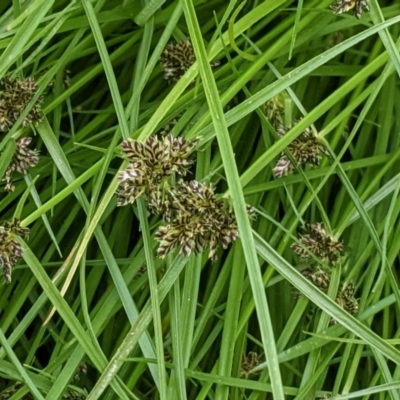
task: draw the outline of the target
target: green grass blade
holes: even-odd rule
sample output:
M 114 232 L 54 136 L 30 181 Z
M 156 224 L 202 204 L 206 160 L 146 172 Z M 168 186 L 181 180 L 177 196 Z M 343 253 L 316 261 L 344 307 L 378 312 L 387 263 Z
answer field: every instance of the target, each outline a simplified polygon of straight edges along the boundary
M 93 6 L 89 0 L 82 0 L 83 5 L 94 36 L 107 78 L 111 94 L 113 100 L 121 131 L 122 138 L 126 140 L 129 136 L 129 130 L 118 86 L 107 49 Z
M 268 306 L 250 225 L 243 194 L 239 180 L 239 176 L 227 127 L 221 103 L 218 101 L 219 97 L 218 90 L 213 77 L 211 68 L 209 64 L 193 3 L 189 0 L 183 0 L 183 7 L 193 45 L 199 65 L 200 73 L 217 138 L 231 195 L 239 231 L 241 238 L 256 307 L 264 348 L 268 362 L 270 377 L 272 384 L 274 399 L 284 399 L 281 380 L 280 370 L 278 362 L 272 327 Z

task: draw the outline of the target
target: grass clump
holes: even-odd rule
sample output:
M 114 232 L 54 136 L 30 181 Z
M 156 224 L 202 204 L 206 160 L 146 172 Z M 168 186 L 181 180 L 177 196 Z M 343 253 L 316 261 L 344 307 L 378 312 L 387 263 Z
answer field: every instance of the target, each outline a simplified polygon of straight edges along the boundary
M 28 1 L 1 1 L 0 22 L 0 263 L 4 280 L 0 294 L 0 399 L 93 399 L 230 400 L 345 398 L 398 399 L 400 383 L 399 320 L 399 182 L 400 60 L 398 42 L 400 7 L 397 1 L 300 1 L 282 0 L 241 3 L 218 1 Z

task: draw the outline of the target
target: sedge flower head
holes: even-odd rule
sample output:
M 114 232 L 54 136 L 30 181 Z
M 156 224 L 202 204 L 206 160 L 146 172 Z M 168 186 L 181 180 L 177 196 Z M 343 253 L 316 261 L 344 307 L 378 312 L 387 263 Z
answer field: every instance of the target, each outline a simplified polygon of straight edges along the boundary
M 326 147 L 314 133 L 310 127 L 308 127 L 286 147 L 289 152 L 298 166 L 309 165 L 313 167 L 319 167 L 323 154 L 329 156 L 329 152 Z M 286 154 L 282 153 L 281 157 L 273 170 L 274 176 L 277 178 L 287 175 L 295 169 L 295 166 Z M 284 127 L 283 125 L 279 125 L 277 132 L 279 137 L 283 137 L 293 126 Z M 294 125 L 298 123 L 298 120 L 295 120 Z
M 358 19 L 359 19 L 364 11 L 369 11 L 369 8 L 367 0 L 336 0 L 336 4 L 329 7 L 334 11 L 335 14 L 339 14 L 347 12 L 351 10 L 353 10 L 354 16 Z
M 355 287 L 353 283 L 341 282 L 335 299 L 336 303 L 340 306 L 346 311 L 352 315 L 356 315 L 358 311 L 358 302 L 354 295 L 355 295 Z M 302 271 L 302 274 L 319 289 L 327 295 L 331 279 L 331 273 L 324 270 L 318 267 L 314 268 L 310 267 Z M 335 324 L 338 322 L 332 318 L 330 322 L 331 324 Z M 299 297 L 300 293 L 298 293 L 296 297 Z
M 37 165 L 39 161 L 39 152 L 35 149 L 31 149 L 28 147 L 32 140 L 29 136 L 21 139 L 17 142 L 15 151 L 10 163 L 7 168 L 3 179 L 6 183 L 5 190 L 10 191 L 14 191 L 15 187 L 12 182 L 13 182 L 12 176 L 15 171 L 22 174 L 27 174 L 29 168 Z
M 9 77 L 5 76 L 0 81 L 0 86 L 3 88 L 0 91 L 0 132 L 8 132 L 18 119 L 28 104 L 32 99 L 38 90 L 38 86 L 33 77 L 29 77 L 24 80 L 22 80 L 17 77 Z M 22 126 L 26 126 L 32 123 L 35 125 L 42 121 L 43 117 L 41 110 L 41 106 L 43 102 L 43 98 L 41 95 L 28 113 L 22 122 Z
M 170 83 L 178 81 L 194 63 L 196 60 L 195 54 L 191 40 L 187 39 L 176 43 L 169 43 L 165 48 L 160 58 L 160 62 L 164 69 L 164 78 Z M 210 66 L 214 67 L 219 65 L 219 62 L 213 62 Z
M 185 182 L 181 180 L 176 186 L 170 188 L 168 195 L 168 206 L 165 213 L 166 224 L 160 226 L 155 236 L 160 243 L 157 254 L 162 257 L 179 247 L 180 253 L 186 256 L 192 253 L 197 254 L 207 249 L 209 259 L 215 260 L 217 251 L 219 246 L 225 249 L 238 238 L 239 234 L 235 216 L 226 200 L 216 198 L 213 187 L 196 181 Z M 253 212 L 249 207 L 248 215 L 252 218 Z
M 25 227 L 21 227 L 19 219 L 14 219 L 11 221 L 7 221 L 0 223 L 0 265 L 3 269 L 3 275 L 6 283 L 10 283 L 12 278 L 12 270 L 22 256 L 22 248 L 17 239 L 19 237 L 27 237 L 29 234 L 29 229 Z
M 240 369 L 240 377 L 247 378 L 252 375 L 256 375 L 260 373 L 259 372 L 255 373 L 251 371 L 256 367 L 261 364 L 260 356 L 255 352 L 251 351 L 244 355 L 243 356 L 242 361 Z
M 328 262 L 333 265 L 338 261 L 343 250 L 343 244 L 327 233 L 325 229 L 321 223 L 314 223 L 310 224 L 305 224 L 303 229 L 307 232 L 299 237 L 299 243 L 292 244 L 291 248 L 295 253 L 299 255 L 302 260 L 309 260 L 312 258 L 311 253 L 320 260 Z
M 191 152 L 198 142 L 198 140 L 187 141 L 184 137 L 180 137 L 176 138 L 171 135 L 167 135 L 161 141 L 155 136 L 151 136 L 144 142 L 129 139 L 122 143 L 123 156 L 129 163 L 128 167 L 124 170 L 120 172 L 118 177 L 120 182 L 117 192 L 117 205 L 122 206 L 134 203 L 139 196 L 143 195 L 147 196 L 148 206 L 152 212 L 159 213 L 163 211 L 163 206 L 165 191 L 169 186 L 169 178 L 174 174 L 182 176 L 186 175 L 190 166 L 195 162 L 189 158 Z
M 340 285 L 336 299 L 336 303 L 342 307 L 347 312 L 352 315 L 356 315 L 358 311 L 358 302 L 354 295 L 355 293 L 355 285 L 351 282 L 348 283 L 344 282 L 340 284 Z M 338 322 L 334 319 L 331 319 L 331 324 L 335 324 Z
M 278 127 L 282 125 L 283 119 L 282 117 L 284 113 L 285 109 L 285 104 L 286 94 L 283 92 L 273 97 L 265 103 L 263 109 L 267 119 L 271 122 L 273 126 Z

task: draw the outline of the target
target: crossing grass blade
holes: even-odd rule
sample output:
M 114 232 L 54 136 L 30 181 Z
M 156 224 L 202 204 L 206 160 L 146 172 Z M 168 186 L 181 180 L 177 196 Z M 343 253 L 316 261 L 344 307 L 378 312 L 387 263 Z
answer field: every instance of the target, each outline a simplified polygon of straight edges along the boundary
M 368 0 L 369 11 L 363 2 L 272 0 L 250 2 L 213 0 L 33 1 L 7 0 L 0 2 L 0 77 L 34 78 L 39 87 L 31 87 L 23 99 L 4 90 L 5 80 L 0 81 L 0 177 L 11 172 L 15 191 L 4 191 L 4 181 L 0 181 L 0 267 L 7 280 L 0 292 L 0 398 L 113 399 L 249 400 L 295 398 L 399 398 L 400 333 L 396 325 L 400 301 L 398 263 L 400 244 L 399 156 L 400 106 L 399 5 L 397 0 Z M 142 142 L 150 137 L 161 140 L 169 135 L 182 140 L 199 139 L 183 177 L 158 161 L 177 156 L 176 148 L 165 149 L 156 163 L 151 157 L 132 163 L 121 150 L 121 141 L 130 139 Z M 197 213 L 186 209 L 170 191 L 181 178 L 186 182 L 195 180 L 213 188 L 216 203 L 199 200 L 212 215 L 220 205 L 229 216 L 229 227 L 222 228 L 220 219 L 196 219 Z M 344 245 L 336 264 L 321 253 L 321 243 L 300 255 L 293 245 L 305 243 L 303 226 L 320 221 L 328 235 Z M 122 172 L 130 162 L 128 173 L 141 173 L 144 163 L 155 182 L 129 180 L 127 190 L 144 183 L 146 193 L 128 206 L 119 206 Z M 175 249 L 163 259 L 159 257 L 154 233 L 173 222 L 177 215 L 183 218 Z M 41 158 L 35 166 L 26 165 L 30 154 L 16 153 L 16 142 L 28 136 Z M 290 162 L 286 176 L 278 177 L 276 167 L 285 154 Z M 308 163 L 315 137 L 325 151 Z M 173 47 L 185 39 L 187 52 L 174 54 Z M 157 212 L 152 206 L 151 189 L 157 186 Z M 29 122 L 36 110 L 42 123 Z M 217 251 L 211 261 L 208 249 L 216 244 Z M 247 204 L 258 218 L 249 220 Z M 18 237 L 28 227 L 29 237 Z
M 277 360 L 276 346 L 272 339 L 274 335 L 263 285 L 250 225 L 243 194 L 240 184 L 232 147 L 221 103 L 219 101 L 218 91 L 214 80 L 205 49 L 200 29 L 193 4 L 190 0 L 184 0 L 183 5 L 185 16 L 199 65 L 199 69 L 218 142 L 228 183 L 231 193 L 233 206 L 237 220 L 239 232 L 242 239 L 242 245 L 255 301 L 259 324 L 265 352 L 267 357 L 274 398 L 279 399 L 284 399 L 280 370 Z

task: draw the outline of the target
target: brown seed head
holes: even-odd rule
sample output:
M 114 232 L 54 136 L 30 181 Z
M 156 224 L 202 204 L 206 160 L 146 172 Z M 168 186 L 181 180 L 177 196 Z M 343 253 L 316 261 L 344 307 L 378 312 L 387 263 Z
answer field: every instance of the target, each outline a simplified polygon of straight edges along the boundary
M 119 173 L 120 184 L 117 190 L 117 204 L 121 206 L 134 203 L 137 197 L 144 194 L 147 198 L 149 209 L 155 213 L 160 213 L 165 211 L 163 205 L 165 198 L 165 192 L 169 185 L 168 181 L 174 173 L 183 176 L 187 174 L 188 170 L 194 161 L 188 158 L 198 141 L 198 140 L 187 141 L 184 137 L 180 137 L 176 138 L 171 135 L 166 135 L 162 140 L 158 140 L 156 136 L 151 136 L 144 142 L 140 142 L 136 140 L 127 140 L 122 143 L 123 156 L 129 163 L 128 167 Z
M 182 41 L 175 43 L 177 44 L 170 43 L 166 46 L 160 58 L 160 62 L 164 68 L 164 78 L 170 83 L 178 81 L 186 72 L 193 64 L 196 60 L 194 50 L 191 41 L 189 39 Z M 210 65 L 215 66 L 219 65 L 219 62 L 215 62 Z
M 28 104 L 35 95 L 38 88 L 37 84 L 33 77 L 29 77 L 24 80 L 22 80 L 16 77 L 9 77 L 5 76 L 0 81 L 0 85 L 4 88 L 0 92 L 0 131 L 7 132 L 15 123 Z M 41 95 L 22 122 L 22 126 L 26 126 L 30 123 L 37 124 L 42 121 L 43 117 L 41 111 L 41 105 L 43 102 L 43 98 Z
M 29 233 L 29 229 L 25 227 L 21 227 L 19 219 L 14 219 L 11 221 L 7 221 L 0 223 L 0 265 L 3 269 L 3 275 L 6 283 L 10 283 L 11 281 L 12 270 L 18 261 L 22 256 L 22 247 L 16 239 L 18 237 L 27 237 Z
M 289 151 L 295 162 L 299 166 L 309 165 L 313 167 L 319 166 L 323 154 L 330 156 L 329 151 L 309 127 L 287 146 L 287 150 Z M 281 157 L 273 171 L 275 177 L 279 178 L 287 175 L 295 169 L 295 166 L 286 154 L 282 153 Z M 284 127 L 283 125 L 279 125 L 277 131 L 278 136 L 282 137 L 293 127 Z M 296 119 L 294 125 L 298 123 Z
M 315 223 L 311 224 L 305 224 L 304 229 L 307 233 L 304 235 L 300 235 L 300 244 L 294 243 L 290 248 L 304 260 L 308 260 L 312 258 L 310 254 L 311 252 L 316 257 L 333 265 L 338 261 L 343 250 L 343 244 L 336 239 L 329 235 L 327 233 L 321 223 Z
M 369 11 L 369 8 L 367 0 L 336 0 L 336 4 L 329 7 L 334 11 L 335 14 L 340 14 L 346 12 L 347 12 L 353 9 L 354 16 L 358 19 L 359 19 L 364 11 Z
M 5 175 L 3 179 L 6 183 L 5 190 L 10 191 L 14 191 L 15 187 L 12 182 L 12 176 L 15 171 L 23 174 L 27 174 L 30 167 L 34 167 L 39 161 L 39 152 L 35 149 L 33 150 L 28 147 L 32 140 L 29 136 L 24 138 L 20 139 L 17 143 L 15 151 L 11 161 L 6 170 Z
M 225 200 L 216 198 L 213 187 L 196 181 L 187 182 L 181 181 L 175 186 L 170 188 L 168 195 L 168 208 L 165 217 L 167 224 L 160 227 L 156 234 L 156 238 L 160 243 L 158 251 L 158 256 L 163 257 L 176 248 L 180 248 L 180 253 L 186 255 L 193 253 L 197 254 L 204 250 L 208 250 L 208 257 L 215 261 L 217 251 L 220 246 L 225 249 L 238 238 L 239 233 L 233 212 Z M 250 208 L 250 216 L 253 212 Z

